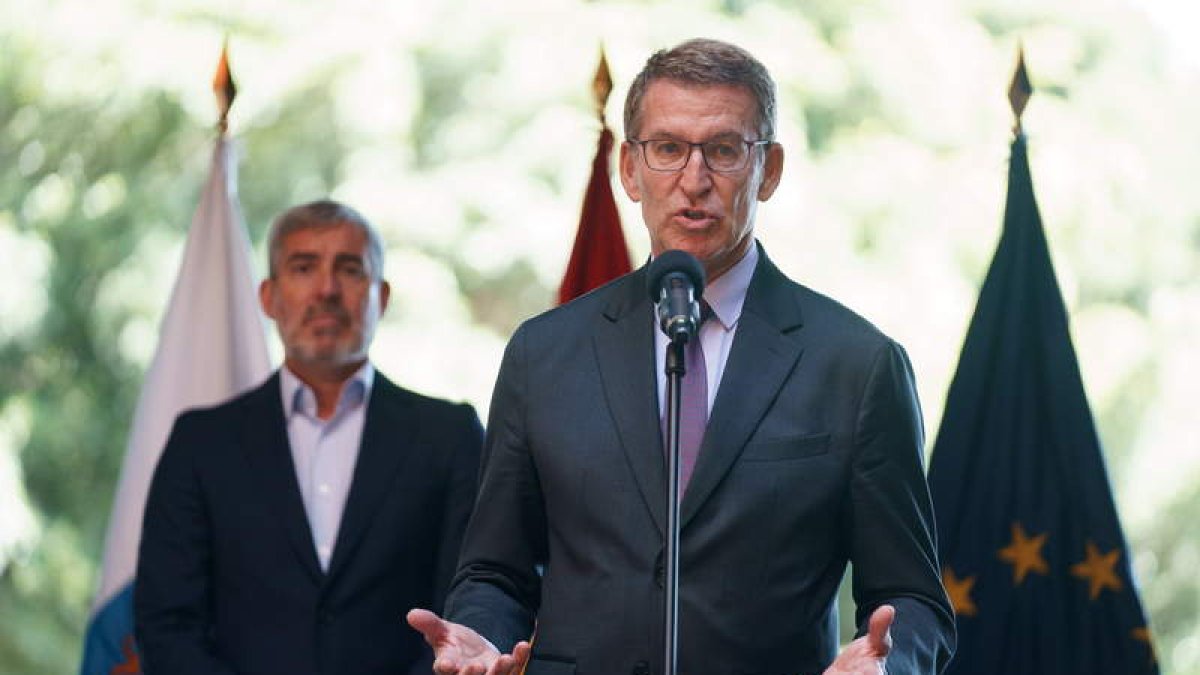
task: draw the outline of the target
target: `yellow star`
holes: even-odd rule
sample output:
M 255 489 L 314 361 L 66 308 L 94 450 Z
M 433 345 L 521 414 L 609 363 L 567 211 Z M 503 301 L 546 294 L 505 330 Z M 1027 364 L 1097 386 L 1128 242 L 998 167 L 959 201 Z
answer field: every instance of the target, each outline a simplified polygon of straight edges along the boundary
M 1120 556 L 1120 549 L 1115 549 L 1105 554 L 1100 553 L 1094 543 L 1090 541 L 1086 544 L 1087 551 L 1085 560 L 1071 566 L 1071 575 L 1090 581 L 1089 594 L 1092 600 L 1097 599 L 1103 589 L 1108 588 L 1114 591 L 1120 591 L 1123 585 L 1115 572 L 1115 566 Z
M 947 567 L 943 569 L 943 583 L 956 615 L 970 617 L 975 616 L 978 611 L 976 606 L 970 596 L 971 591 L 976 580 L 977 576 L 969 576 L 963 579 L 959 579 L 951 568 Z
M 1149 652 L 1149 660 L 1152 665 L 1156 660 L 1156 655 L 1154 647 L 1148 627 L 1143 626 L 1133 629 L 1131 632 L 1132 637 L 1137 640 L 1143 642 L 1147 645 Z
M 1012 527 L 1012 542 L 1006 547 L 998 551 L 999 558 L 1013 565 L 1014 586 L 1022 583 L 1028 573 L 1032 571 L 1044 575 L 1048 573 L 1048 565 L 1042 556 L 1041 549 L 1049 535 L 1045 533 L 1032 537 L 1028 537 L 1020 523 L 1014 523 Z

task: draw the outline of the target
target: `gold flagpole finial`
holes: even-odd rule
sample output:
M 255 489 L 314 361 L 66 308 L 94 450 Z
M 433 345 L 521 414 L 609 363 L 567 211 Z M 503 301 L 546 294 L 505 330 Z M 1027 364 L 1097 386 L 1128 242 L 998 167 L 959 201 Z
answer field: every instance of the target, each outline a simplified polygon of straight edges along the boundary
M 597 114 L 603 124 L 605 118 L 604 113 L 607 101 L 612 90 L 613 84 L 603 46 L 601 46 L 599 64 L 592 84 L 593 96 Z
M 228 56 L 228 37 L 225 38 L 220 57 L 214 77 L 212 87 L 217 100 L 219 118 L 217 125 L 219 130 L 222 134 L 227 130 L 228 120 L 228 114 L 237 93 L 237 88 L 230 70 Z
M 1015 70 L 1008 92 L 1009 102 L 1015 118 L 1014 127 L 1014 134 L 1019 135 L 1023 133 L 1021 117 L 1033 91 L 1027 72 L 1024 55 L 1023 45 L 1019 45 L 1017 63 Z

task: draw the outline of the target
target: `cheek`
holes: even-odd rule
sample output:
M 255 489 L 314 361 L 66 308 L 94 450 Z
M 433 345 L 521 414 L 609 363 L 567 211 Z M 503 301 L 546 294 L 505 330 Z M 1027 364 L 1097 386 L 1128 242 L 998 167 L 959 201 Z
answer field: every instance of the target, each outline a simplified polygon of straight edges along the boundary
M 380 303 L 378 295 L 370 292 L 365 292 L 355 301 L 347 305 L 351 315 L 352 322 L 360 326 L 367 324 L 372 324 L 376 322 L 381 313 Z
M 305 310 L 304 305 L 293 301 L 289 301 L 281 299 L 273 305 L 274 315 L 274 319 L 282 331 L 291 332 L 293 333 L 299 331 L 302 327 Z
M 752 185 L 743 185 L 736 189 L 731 199 L 734 209 L 739 215 L 743 215 L 753 210 L 755 204 L 757 199 L 756 190 L 751 189 Z

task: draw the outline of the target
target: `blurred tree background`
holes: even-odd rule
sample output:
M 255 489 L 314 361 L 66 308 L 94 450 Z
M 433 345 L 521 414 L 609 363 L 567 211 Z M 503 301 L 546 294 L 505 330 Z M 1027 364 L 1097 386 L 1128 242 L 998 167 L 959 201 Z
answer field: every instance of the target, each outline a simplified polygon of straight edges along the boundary
M 1198 17 L 1186 4 L 1053 0 L 674 1 L 450 0 L 434 3 L 348 0 L 333 6 L 291 1 L 0 0 L 0 335 L 0 672 L 35 675 L 76 671 L 108 514 L 133 408 L 211 151 L 215 113 L 208 87 L 221 39 L 228 32 L 240 92 L 231 125 L 242 146 L 240 193 L 252 240 L 259 246 L 270 217 L 289 204 L 330 194 L 353 204 L 378 223 L 388 239 L 394 301 L 373 351 L 382 368 L 417 389 L 486 406 L 504 340 L 519 321 L 549 306 L 570 249 L 597 132 L 588 86 L 603 41 L 617 84 L 607 113 L 618 133 L 623 90 L 650 51 L 698 34 L 733 40 L 765 60 L 780 85 L 780 137 L 788 152 L 784 184 L 759 215 L 759 234 L 775 260 L 794 277 L 847 302 L 910 348 L 932 435 L 983 273 L 999 234 L 1011 121 L 1004 96 L 1020 40 L 1037 90 L 1025 118 L 1035 180 L 1083 371 L 1165 673 L 1200 673 L 1200 544 L 1191 525 L 1200 515 L 1200 456 L 1193 432 L 1200 363 L 1200 194 L 1192 185 L 1200 171 L 1200 55 L 1182 36 Z M 648 250 L 636 209 L 618 198 L 635 260 Z

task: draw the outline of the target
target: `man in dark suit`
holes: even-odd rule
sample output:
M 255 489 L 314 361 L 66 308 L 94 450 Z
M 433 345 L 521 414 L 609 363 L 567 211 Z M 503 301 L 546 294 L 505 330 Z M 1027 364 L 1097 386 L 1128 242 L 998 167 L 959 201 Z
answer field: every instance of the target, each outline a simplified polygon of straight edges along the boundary
M 953 649 L 953 617 L 940 582 L 932 512 L 921 464 L 923 433 L 910 365 L 902 348 L 847 308 L 784 277 L 753 238 L 756 203 L 770 198 L 780 179 L 784 152 L 775 139 L 774 85 L 762 64 L 737 46 L 696 39 L 652 56 L 627 95 L 620 175 L 627 194 L 641 206 L 654 256 L 675 248 L 699 258 L 710 281 L 702 294 L 713 315 L 700 327 L 698 367 L 685 377 L 684 408 L 689 410 L 687 378 L 702 378 L 698 409 L 708 414 L 691 477 L 686 452 L 682 465 L 687 486 L 681 502 L 680 672 L 690 675 L 936 673 Z M 663 672 L 663 547 L 667 494 L 661 429 L 664 339 L 656 327 L 643 268 L 575 301 L 526 322 L 509 341 L 493 397 L 480 492 L 443 620 L 427 610 L 410 611 L 409 621 L 434 647 L 436 673 L 515 673 L 527 662 L 527 675 L 646 675 Z M 848 561 L 852 562 L 859 637 L 838 654 L 835 595 Z
M 374 370 L 366 353 L 389 296 L 379 235 L 359 213 L 334 201 L 320 201 L 292 208 L 275 220 L 269 237 L 270 275 L 259 288 L 263 309 L 275 322 L 285 348 L 285 365 L 261 386 L 219 406 L 185 413 L 177 419 L 153 478 L 146 507 L 134 596 L 137 641 L 146 675 L 229 674 L 339 675 L 429 672 L 430 649 L 403 624 L 403 612 L 414 605 L 440 612 L 475 494 L 482 430 L 474 410 L 405 391 Z

